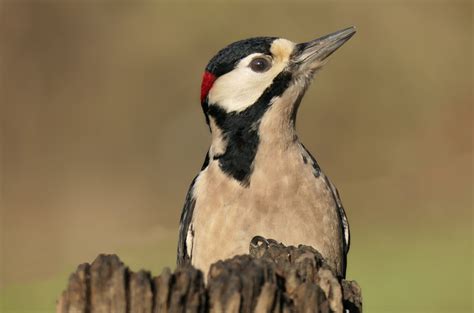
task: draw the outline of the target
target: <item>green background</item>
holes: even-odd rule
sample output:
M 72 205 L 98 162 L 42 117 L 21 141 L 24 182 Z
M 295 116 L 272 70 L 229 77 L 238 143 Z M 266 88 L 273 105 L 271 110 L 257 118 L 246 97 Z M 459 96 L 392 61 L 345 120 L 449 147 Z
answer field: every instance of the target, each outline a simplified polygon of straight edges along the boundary
M 80 262 L 91 262 L 98 253 L 116 253 L 133 269 L 147 268 L 158 274 L 164 266 L 174 266 L 178 221 L 187 188 L 203 161 L 210 140 L 199 103 L 200 78 L 207 62 L 216 51 L 235 40 L 262 35 L 281 36 L 300 43 L 354 24 L 359 32 L 332 56 L 307 93 L 300 108 L 297 126 L 301 138 L 339 189 L 351 224 L 352 242 L 347 275 L 362 285 L 365 312 L 472 312 L 472 258 L 473 126 L 472 1 L 251 1 L 237 2 L 77 1 L 0 1 L 0 166 L 0 263 L 0 312 L 51 312 L 68 276 Z

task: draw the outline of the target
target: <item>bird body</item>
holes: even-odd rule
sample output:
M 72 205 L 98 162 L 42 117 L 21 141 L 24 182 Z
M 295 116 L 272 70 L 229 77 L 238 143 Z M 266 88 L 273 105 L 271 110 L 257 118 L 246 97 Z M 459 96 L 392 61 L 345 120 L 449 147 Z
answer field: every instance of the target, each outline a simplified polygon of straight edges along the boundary
M 296 113 L 305 91 L 315 71 L 320 68 L 327 55 L 320 54 L 325 42 L 319 39 L 319 50 L 315 50 L 313 42 L 297 45 L 285 39 L 268 37 L 260 37 L 237 42 L 222 50 L 209 63 L 203 80 L 201 101 L 212 135 L 212 143 L 201 171 L 191 184 L 181 218 L 178 248 L 178 264 L 190 263 L 206 272 L 211 264 L 220 259 L 226 259 L 238 254 L 248 253 L 249 244 L 253 237 L 259 235 L 292 245 L 307 244 L 319 250 L 340 277 L 344 277 L 349 243 L 349 231 L 346 217 L 337 191 L 311 155 L 299 140 L 295 128 Z M 344 43 L 354 32 L 345 30 Z

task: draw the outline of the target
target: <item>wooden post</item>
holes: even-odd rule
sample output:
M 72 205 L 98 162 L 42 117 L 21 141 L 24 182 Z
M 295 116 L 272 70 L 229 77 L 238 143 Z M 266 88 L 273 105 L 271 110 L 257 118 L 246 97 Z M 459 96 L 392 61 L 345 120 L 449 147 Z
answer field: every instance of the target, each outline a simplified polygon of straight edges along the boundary
M 132 272 L 119 259 L 116 255 L 99 255 L 92 264 L 81 264 L 70 277 L 68 286 L 61 296 L 57 304 L 57 313 L 172 313 L 185 312 L 189 313 L 252 312 L 260 313 L 287 312 L 349 312 L 362 313 L 361 289 L 355 281 L 338 280 L 331 269 L 316 250 L 309 246 L 288 247 L 262 238 L 262 244 L 251 244 L 249 255 L 241 255 L 225 261 L 219 261 L 211 266 L 206 285 L 202 272 L 190 266 L 182 267 L 172 272 L 166 267 L 158 277 L 153 277 L 147 271 Z

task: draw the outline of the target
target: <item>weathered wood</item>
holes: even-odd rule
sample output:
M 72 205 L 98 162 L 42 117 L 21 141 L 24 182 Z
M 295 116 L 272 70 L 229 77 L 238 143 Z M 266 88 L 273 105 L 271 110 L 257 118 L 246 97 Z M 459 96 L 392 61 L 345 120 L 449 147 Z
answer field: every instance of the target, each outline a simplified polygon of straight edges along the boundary
M 101 313 L 105 312 L 130 313 L 195 313 L 246 312 L 269 313 L 312 312 L 362 312 L 361 289 L 355 281 L 338 280 L 332 270 L 317 251 L 311 247 L 301 245 L 297 247 L 283 245 L 263 238 L 258 238 L 250 245 L 250 254 L 237 256 L 231 259 L 215 263 L 210 268 L 206 284 L 202 272 L 190 266 L 178 268 L 175 272 L 165 269 L 158 277 L 152 277 L 147 271 L 132 272 L 114 255 L 99 255 L 91 265 L 82 263 L 71 276 L 67 288 L 62 294 L 57 305 L 57 313 Z

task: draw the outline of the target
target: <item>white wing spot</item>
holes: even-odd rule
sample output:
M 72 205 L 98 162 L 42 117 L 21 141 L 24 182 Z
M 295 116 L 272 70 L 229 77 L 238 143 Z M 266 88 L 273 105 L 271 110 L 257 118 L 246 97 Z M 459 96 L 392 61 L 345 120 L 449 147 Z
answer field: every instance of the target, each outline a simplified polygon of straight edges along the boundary
M 192 258 L 193 243 L 194 235 L 194 228 L 192 222 L 189 226 L 188 231 L 186 237 L 186 245 L 187 253 L 190 259 Z

